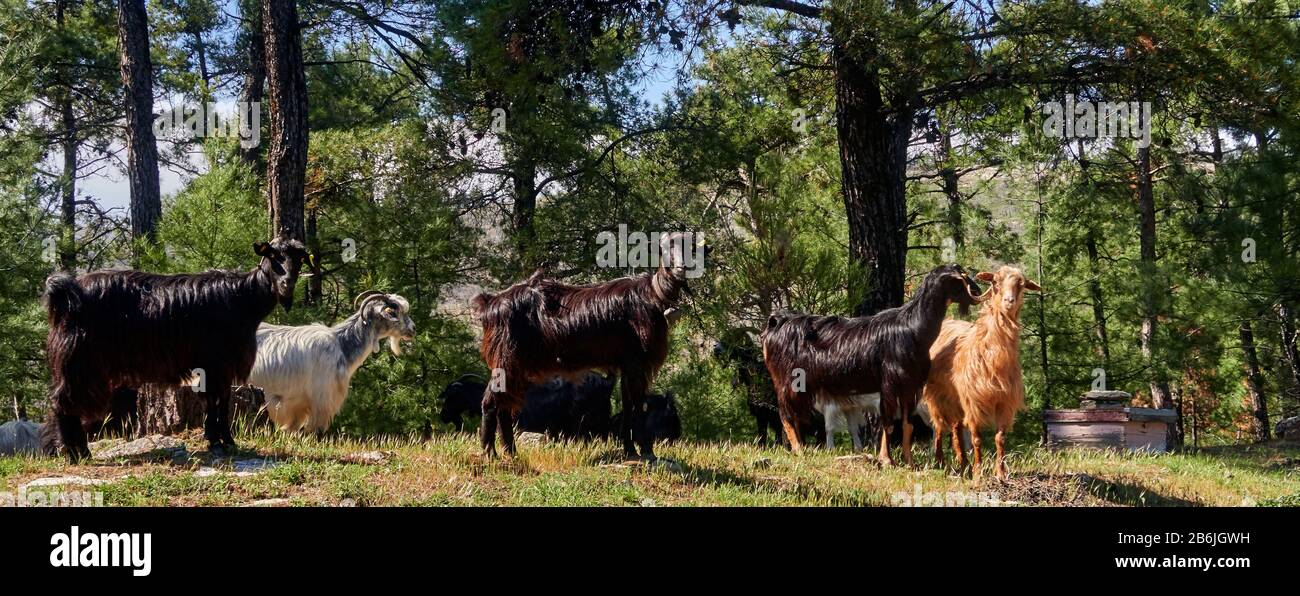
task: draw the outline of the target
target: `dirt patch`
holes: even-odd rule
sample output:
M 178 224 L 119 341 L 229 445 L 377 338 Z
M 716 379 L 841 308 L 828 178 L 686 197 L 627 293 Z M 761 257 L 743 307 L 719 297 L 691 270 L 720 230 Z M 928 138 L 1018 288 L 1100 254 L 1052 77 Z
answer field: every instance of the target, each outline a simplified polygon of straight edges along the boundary
M 1032 506 L 1080 506 L 1097 504 L 1097 500 L 1093 498 L 1088 489 L 1091 479 L 1087 475 L 1079 474 L 1053 475 L 1035 472 L 1036 473 L 1012 474 L 1006 482 L 988 480 L 983 488 L 997 494 L 999 500 L 1004 503 Z

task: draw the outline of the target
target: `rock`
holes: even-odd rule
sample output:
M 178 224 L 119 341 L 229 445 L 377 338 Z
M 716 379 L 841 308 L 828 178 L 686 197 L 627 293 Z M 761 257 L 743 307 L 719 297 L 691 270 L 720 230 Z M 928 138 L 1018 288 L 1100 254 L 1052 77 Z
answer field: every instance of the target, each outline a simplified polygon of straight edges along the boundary
M 270 498 L 266 499 L 262 499 L 246 504 L 249 507 L 285 507 L 290 506 L 291 502 L 289 498 Z
M 350 453 L 339 458 L 342 463 L 348 463 L 368 465 L 378 465 L 386 463 L 394 454 L 392 451 L 381 451 L 376 450 L 369 451 Z
M 1294 416 L 1286 419 L 1279 422 L 1276 427 L 1275 432 L 1276 437 L 1286 440 L 1296 441 L 1300 441 L 1300 416 Z
M 538 445 L 548 443 L 549 439 L 545 434 L 533 432 L 521 432 L 516 435 L 516 445 Z
M 183 461 L 188 458 L 188 451 L 184 443 L 175 437 L 159 435 L 151 435 L 130 441 L 120 443 L 115 440 L 99 441 L 91 445 L 92 451 L 97 451 L 94 456 L 96 459 L 107 460 L 122 458 L 137 458 L 151 460 L 169 459 L 175 462 Z
M 218 469 L 208 466 L 201 467 L 195 473 L 195 477 L 208 477 L 218 475 L 228 475 L 238 477 L 250 477 L 281 464 L 271 460 L 257 458 L 234 460 L 231 470 Z
M 39 452 L 39 437 L 41 425 L 31 421 L 17 420 L 0 424 L 0 455 L 10 456 L 17 455 L 33 455 Z

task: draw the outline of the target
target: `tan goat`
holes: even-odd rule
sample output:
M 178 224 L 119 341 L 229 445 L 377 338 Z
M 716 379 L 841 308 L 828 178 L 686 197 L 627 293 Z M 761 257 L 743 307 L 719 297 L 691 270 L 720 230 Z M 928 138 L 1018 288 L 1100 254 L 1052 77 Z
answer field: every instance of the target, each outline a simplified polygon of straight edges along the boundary
M 975 323 L 952 319 L 944 321 L 938 338 L 931 347 L 931 368 L 922 396 L 934 422 L 934 448 L 936 464 L 943 466 L 942 436 L 945 431 L 951 434 L 959 471 L 966 464 L 960 438 L 962 424 L 970 432 L 972 446 L 974 479 L 979 480 L 981 458 L 979 429 L 991 427 L 996 429 L 996 454 L 997 478 L 1006 480 L 1007 472 L 1004 460 L 1005 434 L 1012 427 L 1016 413 L 1024 407 L 1024 389 L 1019 357 L 1020 314 L 1024 290 L 1040 291 L 1040 287 L 1015 268 L 1003 266 L 996 273 L 980 272 L 975 279 L 992 284 L 981 298 L 982 308 Z

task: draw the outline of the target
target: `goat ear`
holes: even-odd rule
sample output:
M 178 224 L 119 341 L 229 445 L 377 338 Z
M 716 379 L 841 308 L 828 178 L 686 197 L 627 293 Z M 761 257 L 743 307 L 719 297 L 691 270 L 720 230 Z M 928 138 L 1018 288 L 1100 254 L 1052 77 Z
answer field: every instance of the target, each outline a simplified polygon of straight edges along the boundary
M 980 272 L 976 274 L 975 279 L 979 281 L 988 282 L 994 281 L 995 277 L 994 273 L 988 272 Z
M 269 243 L 265 242 L 258 242 L 253 244 L 254 251 L 256 255 L 261 256 L 270 256 L 271 251 L 271 247 Z
M 1031 280 L 1026 279 L 1024 287 L 1028 290 L 1037 292 L 1041 292 L 1042 290 L 1038 284 Z

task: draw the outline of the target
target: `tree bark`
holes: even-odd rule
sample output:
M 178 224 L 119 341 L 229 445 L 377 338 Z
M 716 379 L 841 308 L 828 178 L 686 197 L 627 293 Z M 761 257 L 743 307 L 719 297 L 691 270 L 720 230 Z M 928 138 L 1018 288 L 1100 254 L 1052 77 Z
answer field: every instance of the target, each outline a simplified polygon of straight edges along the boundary
M 1246 405 L 1251 414 L 1250 426 L 1252 438 L 1256 441 L 1267 441 L 1270 437 L 1270 429 L 1266 398 L 1262 390 L 1263 384 L 1253 333 L 1253 329 L 1250 320 L 1243 320 L 1239 326 L 1239 334 L 1244 356 L 1244 363 L 1246 374 L 1245 379 L 1248 392 Z
M 301 46 L 301 35 L 295 1 L 269 1 L 262 4 L 262 15 L 269 102 L 270 138 L 267 160 L 268 208 L 270 215 L 272 237 L 303 241 L 305 237 L 304 198 L 308 143 L 307 94 Z
M 211 83 L 207 65 L 206 48 L 201 31 L 195 29 L 190 33 L 193 39 L 199 69 L 199 73 L 204 87 L 203 94 L 205 101 L 210 95 L 208 90 Z
M 1142 320 L 1139 341 L 1140 349 L 1151 376 L 1149 384 L 1153 407 L 1160 409 L 1178 409 L 1171 397 L 1169 387 L 1159 364 L 1155 363 L 1154 346 L 1159 314 L 1158 299 L 1159 278 L 1156 261 L 1156 221 L 1151 161 L 1149 148 L 1139 148 L 1135 175 L 1136 179 L 1139 217 L 1140 260 L 1139 269 L 1148 286 L 1144 291 Z M 1182 429 L 1171 425 L 1169 443 L 1174 448 L 1182 447 Z
M 941 189 L 947 200 L 948 205 L 947 214 L 949 233 L 956 247 L 964 247 L 964 226 L 962 210 L 963 199 L 960 192 L 960 178 L 957 174 L 952 154 L 952 135 L 949 127 L 945 123 L 940 131 L 940 168 L 938 174 L 940 178 Z
M 60 99 L 60 108 L 62 123 L 63 178 L 61 185 L 60 217 L 62 226 L 62 237 L 59 250 L 59 261 L 61 270 L 68 273 L 75 272 L 77 264 L 76 233 L 76 183 L 79 165 L 78 158 L 79 142 L 77 138 L 78 126 L 73 109 L 70 84 Z
M 520 265 L 519 273 L 523 275 L 529 274 L 541 264 L 536 261 L 536 252 L 533 246 L 535 235 L 533 224 L 536 207 L 537 190 L 536 185 L 536 165 L 529 157 L 518 158 L 513 168 L 513 204 L 512 224 L 514 229 L 516 249 Z
M 1101 360 L 1103 370 L 1109 369 L 1110 355 L 1107 326 L 1104 304 L 1104 297 L 1100 282 L 1100 272 L 1097 242 L 1094 234 L 1090 231 L 1086 236 L 1085 244 L 1090 266 L 1090 278 L 1088 284 L 1089 292 L 1095 323 L 1094 333 L 1097 340 L 1097 355 Z
M 912 113 L 906 110 L 887 113 L 880 90 L 878 76 L 837 42 L 832 49 L 835 73 L 837 131 L 841 168 L 842 191 L 848 222 L 850 260 L 867 270 L 869 286 L 856 310 L 856 315 L 868 315 L 902 304 L 907 243 L 905 176 L 907 143 L 911 132 Z
M 260 0 L 245 0 L 241 5 L 241 12 L 248 24 L 248 64 L 244 84 L 240 94 L 240 102 L 246 105 L 259 104 L 263 101 L 266 72 L 264 37 L 262 29 L 261 6 Z M 240 152 L 240 161 L 255 171 L 262 171 L 260 144 L 245 148 L 241 143 Z M 260 132 L 256 135 L 260 138 Z
M 65 85 L 57 99 L 62 127 L 63 179 L 60 185 L 60 206 L 61 238 L 58 252 L 59 266 L 62 271 L 70 274 L 75 272 L 77 264 L 76 235 L 76 183 L 78 172 L 78 126 L 74 111 L 72 83 L 65 69 L 60 73 L 60 79 Z M 61 0 L 55 4 L 55 18 L 57 28 L 62 32 L 65 22 L 66 1 Z
M 323 297 L 323 282 L 319 261 L 315 261 L 314 265 L 309 265 L 312 274 L 308 279 L 307 303 L 311 305 L 320 305 Z M 308 209 L 306 223 L 306 241 L 310 254 L 320 255 L 320 244 L 317 225 L 318 212 L 316 208 Z
M 1297 333 L 1295 325 L 1293 307 L 1285 301 L 1276 308 L 1280 319 L 1282 356 L 1287 365 L 1281 373 L 1290 376 L 1283 385 L 1287 388 L 1286 397 L 1281 401 L 1285 418 L 1300 415 L 1300 351 L 1297 347 Z
M 147 384 L 140 387 L 137 392 L 138 431 L 143 435 L 159 434 L 171 435 L 195 428 L 203 428 L 206 414 L 206 407 L 203 395 L 186 386 L 174 386 Z M 230 403 L 231 419 L 249 427 L 265 422 L 266 418 L 262 411 L 265 401 L 263 392 L 259 389 L 246 385 L 232 388 Z
M 133 238 L 155 241 L 158 222 L 161 215 L 161 201 L 156 140 L 153 129 L 153 87 L 148 26 L 144 0 L 120 0 L 118 6 L 118 38 L 121 50 L 120 61 L 121 78 L 125 92 L 127 162 L 126 166 L 131 198 L 130 205 Z
M 1043 410 L 1051 409 L 1051 388 L 1050 365 L 1048 347 L 1048 337 L 1045 293 L 1041 291 L 1036 294 L 1038 305 L 1038 340 L 1041 371 L 1043 378 Z M 1036 204 L 1036 214 L 1037 232 L 1036 236 L 1037 272 L 1037 280 L 1039 284 L 1045 286 L 1049 283 L 1045 274 L 1043 251 L 1046 213 L 1043 200 L 1041 174 L 1038 177 L 1038 190 Z M 1048 432 L 1046 418 L 1042 418 L 1040 444 L 1046 446 L 1048 442 Z

